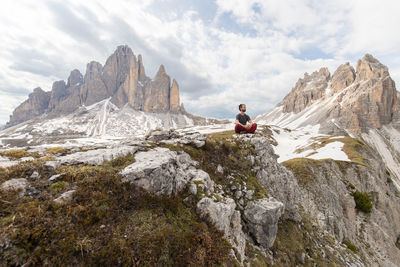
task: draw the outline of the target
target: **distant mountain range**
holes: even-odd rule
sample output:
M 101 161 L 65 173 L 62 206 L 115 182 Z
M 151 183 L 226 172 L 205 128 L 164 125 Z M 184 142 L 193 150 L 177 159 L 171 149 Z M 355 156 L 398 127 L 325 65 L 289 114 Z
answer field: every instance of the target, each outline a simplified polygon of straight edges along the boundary
M 69 114 L 83 106 L 89 106 L 105 99 L 111 98 L 111 102 L 119 108 L 121 108 L 127 104 L 134 109 L 147 112 L 166 112 L 181 113 L 185 111 L 183 106 L 180 102 L 179 95 L 179 85 L 175 79 L 171 80 L 170 76 L 168 76 L 163 65 L 161 65 L 155 77 L 151 79 L 146 75 L 141 55 L 135 56 L 131 49 L 126 45 L 116 47 L 116 51 L 108 58 L 104 66 L 97 62 L 93 61 L 87 64 L 86 72 L 84 76 L 76 69 L 72 71 L 66 82 L 63 80 L 54 82 L 51 91 L 47 92 L 43 91 L 40 87 L 34 89 L 27 99 L 14 110 L 6 127 L 9 127 L 45 114 L 59 115 L 62 114 Z

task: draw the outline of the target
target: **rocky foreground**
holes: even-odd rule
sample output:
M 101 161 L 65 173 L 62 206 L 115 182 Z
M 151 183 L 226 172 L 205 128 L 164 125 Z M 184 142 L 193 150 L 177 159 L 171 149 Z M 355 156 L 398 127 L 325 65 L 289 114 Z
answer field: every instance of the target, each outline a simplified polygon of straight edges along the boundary
M 0 259 L 3 265 L 74 265 L 101 264 L 114 265 L 235 266 L 292 266 L 297 265 L 316 266 L 369 266 L 373 265 L 396 266 L 400 261 L 400 194 L 391 183 L 391 175 L 379 157 L 365 144 L 356 140 L 347 143 L 348 161 L 297 158 L 278 163 L 274 148 L 275 138 L 270 126 L 263 125 L 255 135 L 236 135 L 232 131 L 210 130 L 208 134 L 197 131 L 155 130 L 142 139 L 127 139 L 111 144 L 96 144 L 66 147 L 27 147 L 23 149 L 5 149 L 1 151 L 0 186 Z

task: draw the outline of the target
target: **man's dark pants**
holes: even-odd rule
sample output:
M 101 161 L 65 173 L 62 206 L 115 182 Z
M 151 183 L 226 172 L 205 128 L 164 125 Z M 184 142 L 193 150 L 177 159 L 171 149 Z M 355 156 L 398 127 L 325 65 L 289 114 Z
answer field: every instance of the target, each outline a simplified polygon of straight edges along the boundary
M 240 133 L 242 131 L 246 131 L 248 133 L 254 133 L 257 128 L 257 124 L 255 123 L 253 123 L 251 127 L 252 128 L 245 129 L 247 128 L 245 128 L 241 125 L 240 124 L 236 124 L 235 128 L 235 132 L 238 133 Z

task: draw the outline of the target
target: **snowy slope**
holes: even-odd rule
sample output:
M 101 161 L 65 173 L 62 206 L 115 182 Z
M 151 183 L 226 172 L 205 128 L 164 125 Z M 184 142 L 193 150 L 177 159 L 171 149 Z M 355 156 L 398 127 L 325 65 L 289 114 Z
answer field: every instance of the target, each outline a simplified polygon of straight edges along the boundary
M 317 100 L 299 113 L 286 113 L 282 112 L 283 106 L 279 105 L 270 111 L 255 117 L 254 121 L 260 124 L 272 125 L 291 130 L 290 134 L 283 132 L 282 136 L 274 134 L 274 138 L 278 141 L 278 145 L 274 151 L 281 157 L 277 160 L 281 162 L 292 158 L 299 157 L 316 158 L 320 157 L 319 152 L 315 154 L 299 153 L 294 152 L 305 143 L 310 143 L 317 137 L 328 135 L 347 135 L 359 139 L 366 143 L 379 153 L 390 171 L 397 179 L 394 179 L 394 183 L 400 190 L 400 131 L 391 124 L 386 125 L 379 129 L 370 129 L 365 133 L 358 133 L 352 132 L 340 126 L 335 118 L 330 115 L 333 110 L 347 101 L 351 101 L 354 96 L 354 86 L 349 86 L 339 93 L 333 94 L 327 90 L 324 97 Z M 339 144 L 334 146 L 331 142 L 330 146 L 325 148 L 324 155 L 333 159 L 346 160 Z
M 325 159 L 331 159 L 345 161 L 350 161 L 347 155 L 342 150 L 344 144 L 340 140 L 341 136 L 331 136 L 319 133 L 319 125 L 312 126 L 310 125 L 292 130 L 275 126 L 270 127 L 273 133 L 272 137 L 276 142 L 274 148 L 274 152 L 280 157 L 276 160 L 280 163 L 295 158 Z M 320 139 L 327 140 L 331 140 L 332 142 L 322 146 Z
M 127 105 L 120 109 L 110 102 L 110 99 L 106 99 L 97 103 L 87 107 L 83 106 L 74 112 L 68 115 L 53 118 L 44 116 L 0 131 L 0 144 L 11 146 L 21 146 L 59 142 L 59 143 L 76 138 L 95 139 L 105 140 L 110 139 L 118 139 L 130 137 L 142 137 L 152 130 L 158 128 L 166 129 L 187 127 L 196 125 L 194 121 L 186 115 L 178 113 L 151 113 L 139 111 L 133 109 Z

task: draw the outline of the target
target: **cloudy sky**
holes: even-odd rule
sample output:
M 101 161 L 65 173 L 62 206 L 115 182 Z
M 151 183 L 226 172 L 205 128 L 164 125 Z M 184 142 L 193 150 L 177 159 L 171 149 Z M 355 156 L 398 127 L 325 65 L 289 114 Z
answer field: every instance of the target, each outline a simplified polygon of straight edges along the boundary
M 3 0 L 0 15 L 0 124 L 4 124 L 15 107 L 25 100 L 35 87 L 40 87 L 46 91 L 51 90 L 52 82 L 62 79 L 66 80 L 71 70 L 78 69 L 84 74 L 87 62 L 95 60 L 103 64 L 119 45 L 128 44 L 136 54 L 142 54 L 147 74 L 153 77 L 160 64 L 164 64 L 169 75 L 178 81 L 181 91 L 181 99 L 188 111 L 198 115 L 220 118 L 230 117 L 237 113 L 237 104 L 246 102 L 250 116 L 260 114 L 272 108 L 291 90 L 297 79 L 322 67 L 328 67 L 332 74 L 340 64 L 349 61 L 353 66 L 366 53 L 370 53 L 388 67 L 397 85 L 400 81 L 400 35 L 398 29 L 400 22 L 400 1 L 392 0 L 329 0 L 158 0 L 97 0 L 35 0 Z

